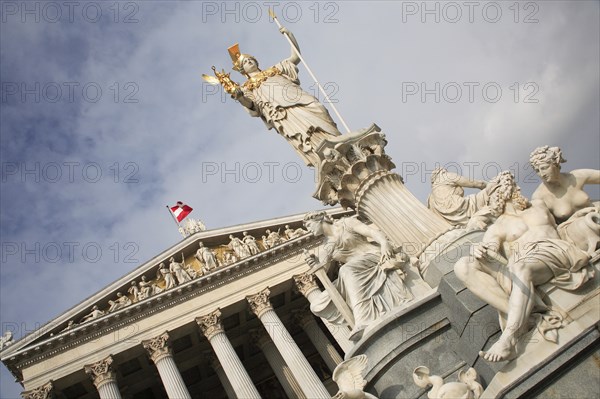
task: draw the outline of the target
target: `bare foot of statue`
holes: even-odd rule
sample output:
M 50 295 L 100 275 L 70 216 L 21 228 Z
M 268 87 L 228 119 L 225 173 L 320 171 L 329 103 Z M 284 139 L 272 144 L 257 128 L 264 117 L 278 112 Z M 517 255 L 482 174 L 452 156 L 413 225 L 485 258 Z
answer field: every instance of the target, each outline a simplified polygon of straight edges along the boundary
M 510 337 L 502 337 L 487 351 L 480 351 L 479 356 L 483 357 L 486 361 L 495 362 L 510 360 L 517 356 L 516 355 L 514 339 Z

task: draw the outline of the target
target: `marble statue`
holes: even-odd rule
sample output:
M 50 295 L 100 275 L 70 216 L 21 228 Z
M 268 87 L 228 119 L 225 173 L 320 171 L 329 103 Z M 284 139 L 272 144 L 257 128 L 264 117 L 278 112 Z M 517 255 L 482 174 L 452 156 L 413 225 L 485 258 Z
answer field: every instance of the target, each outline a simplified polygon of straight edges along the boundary
M 268 250 L 269 249 L 271 248 L 270 243 L 265 235 L 261 235 L 263 236 L 261 237 L 264 248 Z
M 238 259 L 234 253 L 228 251 L 224 253 L 224 263 L 227 265 L 232 264 L 238 261 Z
M 242 259 L 247 257 L 250 256 L 250 251 L 247 246 L 247 245 L 242 242 L 239 238 L 232 236 L 234 235 L 229 235 L 230 241 L 228 245 L 229 248 L 234 251 L 238 259 Z
M 132 302 L 128 297 L 124 295 L 120 292 L 117 292 L 117 299 L 113 301 L 114 300 L 108 300 L 110 307 L 109 305 L 108 313 L 110 313 L 123 308 L 127 306 L 132 304 Z
M 535 294 L 535 287 L 548 282 L 565 290 L 574 290 L 593 277 L 593 271 L 588 266 L 590 257 L 587 253 L 560 238 L 552 215 L 541 200 L 530 202 L 522 196 L 510 172 L 505 172 L 511 179 L 503 179 L 503 186 L 499 187 L 490 199 L 490 205 L 494 213 L 499 214 L 497 219 L 487 230 L 481 242 L 473 247 L 473 256 L 462 258 L 455 264 L 455 273 L 474 294 L 498 310 L 503 331 L 498 341 L 487 351 L 479 353 L 488 361 L 500 361 L 512 359 L 516 356 L 516 344 L 519 337 L 526 332 L 529 317 L 535 305 L 545 310 Z M 544 334 L 545 339 L 553 336 Z
M 284 236 L 289 240 L 299 237 L 307 233 L 308 232 L 301 228 L 294 229 L 291 229 L 289 225 L 285 225 Z
M 98 318 L 106 314 L 104 311 L 100 310 L 99 309 L 97 305 L 94 305 L 91 309 L 90 313 L 84 316 L 80 322 L 80 324 L 86 323 L 87 322 Z
M 0 351 L 9 346 L 13 343 L 13 335 L 12 331 L 8 330 L 4 332 L 4 333 L 0 338 Z
M 140 295 L 140 290 L 138 286 L 136 281 L 132 281 L 131 284 L 131 285 L 128 290 L 128 293 L 132 295 L 133 299 L 132 298 L 132 302 L 138 302 Z
M 167 290 L 172 288 L 176 286 L 177 284 L 175 279 L 173 276 L 172 272 L 168 269 L 167 269 L 165 264 L 161 263 L 159 266 L 159 270 L 158 272 L 163 278 L 165 282 L 165 286 L 164 289 Z
M 558 231 L 562 239 L 572 243 L 591 254 L 599 248 L 600 238 L 600 202 L 592 203 L 588 195 L 582 188 L 587 184 L 600 184 L 600 170 L 590 169 L 580 169 L 562 173 L 560 164 L 566 162 L 559 147 L 542 146 L 535 149 L 530 156 L 530 164 L 539 176 L 542 182 L 532 195 L 532 200 L 539 200 L 543 202 L 553 215 L 558 225 Z
M 174 257 L 169 258 L 170 264 L 169 269 L 172 274 L 177 278 L 178 284 L 182 284 L 186 282 L 191 281 L 191 277 L 189 275 L 183 267 L 185 260 L 182 253 L 182 264 L 175 261 Z
M 416 385 L 422 388 L 432 387 L 428 394 L 428 398 L 433 399 L 476 399 L 480 398 L 484 390 L 480 383 L 477 382 L 477 373 L 474 368 L 470 368 L 465 372 L 461 370 L 458 373 L 458 381 L 454 382 L 444 383 L 443 378 L 436 375 L 430 375 L 429 369 L 423 365 L 415 369 L 413 373 L 413 379 Z
M 363 389 L 367 382 L 364 374 L 368 361 L 367 355 L 362 354 L 351 358 L 342 362 L 336 366 L 332 376 L 333 381 L 337 383 L 339 390 L 337 394 L 332 397 L 335 399 L 378 399 L 374 395 L 364 392 Z
M 218 263 L 215 255 L 212 250 L 204 246 L 203 242 L 199 242 L 199 249 L 197 250 L 195 255 L 198 260 L 203 264 L 205 272 L 210 271 L 218 267 Z
M 266 235 L 266 241 L 268 244 L 269 248 L 271 248 L 284 242 L 280 235 L 278 231 L 272 231 L 268 229 L 265 231 Z
M 140 301 L 145 299 L 149 297 L 153 294 L 152 283 L 147 280 L 146 276 L 142 276 L 139 285 L 140 288 L 138 294 L 138 301 Z
M 155 295 L 160 293 L 164 291 L 166 289 L 161 288 L 156 281 L 152 281 L 151 283 L 150 281 L 151 287 L 151 295 Z
M 65 328 L 60 331 L 61 332 L 67 331 L 70 330 L 76 326 L 76 324 L 74 320 L 70 320 Z
M 485 181 L 470 179 L 447 170 L 443 168 L 437 168 L 432 172 L 431 179 L 431 192 L 428 198 L 427 205 L 433 212 L 439 215 L 453 225 L 462 226 L 466 226 L 472 216 L 478 211 L 486 206 L 492 185 L 488 185 Z M 469 188 L 476 188 L 482 190 L 475 194 L 464 196 L 464 187 Z
M 317 166 L 320 162 L 319 157 L 315 152 L 319 145 L 327 138 L 341 135 L 338 128 L 325 107 L 312 95 L 303 90 L 300 86 L 297 64 L 301 61 L 293 46 L 290 57 L 265 70 L 261 70 L 257 60 L 253 56 L 240 53 L 238 46 L 235 45 L 228 49 L 234 65 L 233 69 L 239 72 L 248 79 L 241 87 L 236 87 L 232 93 L 232 97 L 241 103 L 251 116 L 260 117 L 269 129 L 274 129 L 288 141 L 308 166 Z M 280 31 L 288 36 L 296 47 L 299 48 L 293 34 L 283 27 Z
M 191 264 L 186 266 L 185 270 L 190 277 L 191 279 L 195 279 L 199 277 L 201 274 L 201 273 L 199 274 L 197 270 L 193 268 L 193 267 Z
M 350 336 L 358 339 L 367 326 L 392 309 L 414 298 L 395 270 L 384 270 L 385 265 L 396 259 L 397 254 L 406 256 L 400 251 L 395 250 L 382 232 L 359 221 L 356 216 L 332 221 L 324 211 L 307 213 L 304 218 L 304 223 L 307 230 L 316 236 L 324 236 L 323 246 L 325 254 L 320 261 L 314 256 L 305 258 L 311 268 L 310 274 L 321 268 L 329 269 L 331 261 L 339 262 L 338 277 L 333 283 L 351 310 L 355 324 Z M 311 311 L 320 317 L 324 317 L 333 323 L 340 324 L 340 319 L 331 313 L 332 300 L 326 289 L 321 294 L 319 299 L 311 303 Z M 408 263 L 407 256 L 404 260 Z
M 206 227 L 202 221 L 187 217 L 184 225 L 181 225 L 178 229 L 181 235 L 185 238 L 193 234 L 198 232 L 205 231 Z
M 243 242 L 249 250 L 251 255 L 255 255 L 259 253 L 260 249 L 257 242 L 256 241 L 255 237 L 249 234 L 248 232 L 244 231 L 243 234 L 243 238 L 242 240 Z

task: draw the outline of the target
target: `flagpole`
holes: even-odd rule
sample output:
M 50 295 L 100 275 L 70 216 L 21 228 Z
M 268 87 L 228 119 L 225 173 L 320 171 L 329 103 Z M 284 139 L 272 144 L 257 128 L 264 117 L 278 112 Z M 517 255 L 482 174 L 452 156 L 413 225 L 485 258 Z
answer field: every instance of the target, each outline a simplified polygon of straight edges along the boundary
M 169 213 L 173 219 L 179 229 L 180 226 L 177 220 L 173 214 L 169 206 L 167 204 L 166 207 Z
M 295 51 L 298 56 L 300 60 L 304 65 L 310 75 L 318 86 L 320 90 L 329 104 L 333 109 L 335 113 L 348 133 L 351 132 L 348 126 L 345 121 L 340 114 L 334 104 L 330 99 L 323 87 L 320 84 L 310 68 L 302 56 L 299 50 L 287 34 L 283 36 L 285 36 L 289 43 Z M 282 26 L 274 12 L 270 7 L 269 12 L 270 17 L 274 20 L 281 30 Z

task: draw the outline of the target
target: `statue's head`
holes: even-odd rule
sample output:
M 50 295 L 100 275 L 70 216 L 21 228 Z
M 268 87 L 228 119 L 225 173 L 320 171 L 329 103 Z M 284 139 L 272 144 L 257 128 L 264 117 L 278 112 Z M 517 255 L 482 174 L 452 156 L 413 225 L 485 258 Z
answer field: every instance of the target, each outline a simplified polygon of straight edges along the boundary
M 245 74 L 247 75 L 253 72 L 257 72 L 260 70 L 259 67 L 258 61 L 252 56 L 246 54 L 242 54 L 240 58 L 241 67 L 241 71 Z
M 515 182 L 513 174 L 509 171 L 503 171 L 489 183 L 495 186 L 490 196 L 488 202 L 491 212 L 496 217 L 500 216 L 504 212 L 506 204 L 510 201 L 517 209 L 522 210 L 526 209 L 530 204 L 529 202 L 521 193 L 520 187 Z
M 535 149 L 530 155 L 530 164 L 543 181 L 548 182 L 556 181 L 559 177 L 561 168 L 560 164 L 566 162 L 562 155 L 562 150 L 558 147 L 550 147 L 546 145 Z
M 239 50 L 239 46 L 237 43 L 232 46 L 228 48 L 228 51 L 233 63 L 233 69 L 245 75 L 250 74 L 248 73 L 259 71 L 258 66 L 258 61 L 252 56 L 248 54 L 244 54 Z
M 323 211 L 317 211 L 313 212 L 310 212 L 305 215 L 303 221 L 306 228 L 312 233 L 317 236 L 323 234 L 323 223 L 332 223 L 330 217 Z

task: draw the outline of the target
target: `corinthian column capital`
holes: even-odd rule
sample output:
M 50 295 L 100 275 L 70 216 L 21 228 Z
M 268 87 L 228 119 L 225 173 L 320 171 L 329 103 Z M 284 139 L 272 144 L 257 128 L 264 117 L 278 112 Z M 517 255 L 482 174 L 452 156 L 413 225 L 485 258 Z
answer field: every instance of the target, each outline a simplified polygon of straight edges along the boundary
M 269 299 L 270 291 L 268 287 L 256 294 L 245 297 L 250 306 L 251 311 L 259 318 L 267 311 L 273 309 L 270 303 Z
M 172 351 L 168 344 L 169 336 L 168 332 L 164 332 L 164 333 L 158 336 L 148 340 L 143 340 L 142 343 L 143 347 L 146 349 L 151 360 L 155 363 L 159 360 L 166 356 L 172 355 Z
M 310 292 L 314 290 L 319 288 L 315 279 L 314 275 L 310 273 L 302 273 L 304 274 L 294 275 L 293 278 L 295 285 L 298 290 L 303 296 L 307 297 Z
M 53 383 L 54 382 L 50 381 L 49 382 L 35 389 L 27 391 L 22 392 L 21 395 L 23 399 L 48 399 L 52 397 Z
M 116 382 L 116 374 L 111 366 L 113 362 L 112 356 L 108 356 L 108 357 L 98 362 L 88 365 L 84 365 L 84 371 L 89 375 L 97 389 L 98 389 L 103 385 L 110 382 Z
M 209 340 L 217 334 L 220 333 L 224 333 L 224 329 L 221 322 L 221 312 L 219 308 L 213 312 L 207 315 L 199 317 L 195 319 L 200 328 L 202 332 L 206 337 Z

